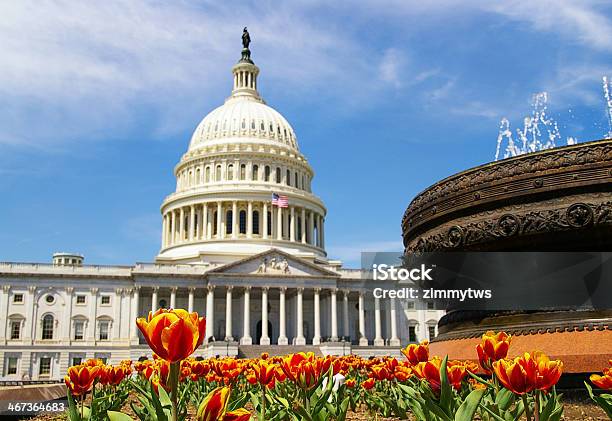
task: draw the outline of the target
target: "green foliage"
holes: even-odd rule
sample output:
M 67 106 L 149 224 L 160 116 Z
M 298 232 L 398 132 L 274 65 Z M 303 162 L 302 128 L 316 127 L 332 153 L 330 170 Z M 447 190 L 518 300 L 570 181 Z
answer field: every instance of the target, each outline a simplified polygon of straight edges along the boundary
M 592 388 L 589 384 L 585 382 L 586 387 L 590 397 L 597 405 L 601 407 L 610 419 L 612 420 L 612 394 L 602 393 L 598 395 L 595 394 Z

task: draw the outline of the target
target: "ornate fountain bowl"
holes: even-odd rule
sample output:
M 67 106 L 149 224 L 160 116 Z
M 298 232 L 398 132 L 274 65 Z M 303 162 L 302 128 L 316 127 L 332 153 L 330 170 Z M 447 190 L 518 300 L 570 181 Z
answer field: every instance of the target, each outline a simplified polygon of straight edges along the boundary
M 405 252 L 462 251 L 612 251 L 612 139 L 603 139 L 519 156 L 476 167 L 443 179 L 417 195 L 408 206 L 402 221 L 402 228 Z M 612 311 L 591 310 L 577 311 L 557 310 L 543 312 L 513 312 L 451 311 L 439 323 L 439 335 L 432 343 L 432 352 L 453 358 L 474 359 L 474 348 L 486 330 L 504 330 L 516 336 L 510 351 L 512 355 L 537 349 L 564 360 L 566 371 L 577 373 L 601 370 L 612 356 Z

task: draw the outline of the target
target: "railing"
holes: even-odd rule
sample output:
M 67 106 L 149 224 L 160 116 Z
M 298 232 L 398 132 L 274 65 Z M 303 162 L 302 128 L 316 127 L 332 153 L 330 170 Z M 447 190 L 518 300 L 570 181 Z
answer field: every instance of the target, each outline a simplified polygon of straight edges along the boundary
M 84 266 L 69 265 L 59 265 L 43 263 L 29 263 L 7 262 L 0 262 L 0 272 L 21 273 L 38 273 L 69 274 L 92 275 L 100 274 L 116 276 L 131 276 L 132 267 L 128 266 L 82 265 Z
M 0 387 L 19 386 L 32 385 L 55 384 L 63 383 L 63 380 L 57 380 L 49 379 L 47 380 L 0 380 Z

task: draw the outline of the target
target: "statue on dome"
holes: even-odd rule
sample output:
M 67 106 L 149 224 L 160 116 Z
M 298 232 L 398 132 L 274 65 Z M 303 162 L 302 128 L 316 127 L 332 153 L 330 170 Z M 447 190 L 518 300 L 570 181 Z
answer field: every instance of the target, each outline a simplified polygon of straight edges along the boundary
M 246 26 L 245 28 L 244 26 L 242 37 L 242 41 L 243 47 L 240 62 L 244 62 L 253 64 L 253 63 L 250 56 L 251 54 L 249 47 L 251 41 L 249 33 Z
M 245 28 L 244 26 L 242 37 L 243 48 L 248 49 L 251 41 L 249 33 L 246 26 Z

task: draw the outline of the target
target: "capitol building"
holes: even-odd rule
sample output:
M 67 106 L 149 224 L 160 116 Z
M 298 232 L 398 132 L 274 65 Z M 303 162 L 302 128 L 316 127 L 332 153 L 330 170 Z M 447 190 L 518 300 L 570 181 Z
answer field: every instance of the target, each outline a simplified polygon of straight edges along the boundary
M 150 350 L 135 325 L 135 319 L 159 308 L 184 308 L 207 316 L 207 340 L 195 355 L 206 357 L 227 355 L 251 357 L 263 351 L 279 354 L 307 349 L 322 354 L 394 355 L 407 343 L 430 339 L 437 334 L 437 323 L 442 314 L 428 302 L 374 298 L 373 288 L 394 286 L 370 279 L 362 269 L 348 269 L 326 255 L 326 206 L 311 189 L 314 171 L 299 148 L 297 137 L 289 122 L 261 98 L 258 83 L 259 68 L 252 62 L 247 40 L 238 63 L 232 69 L 234 87 L 224 104 L 210 112 L 195 129 L 187 150 L 174 169 L 177 189 L 163 200 L 161 207 L 161 248 L 153 263 L 138 263 L 132 266 L 87 265 L 83 256 L 73 253 L 55 253 L 49 263 L 0 262 L 0 380 L 60 380 L 68 366 L 96 357 L 111 363 L 150 356 Z

